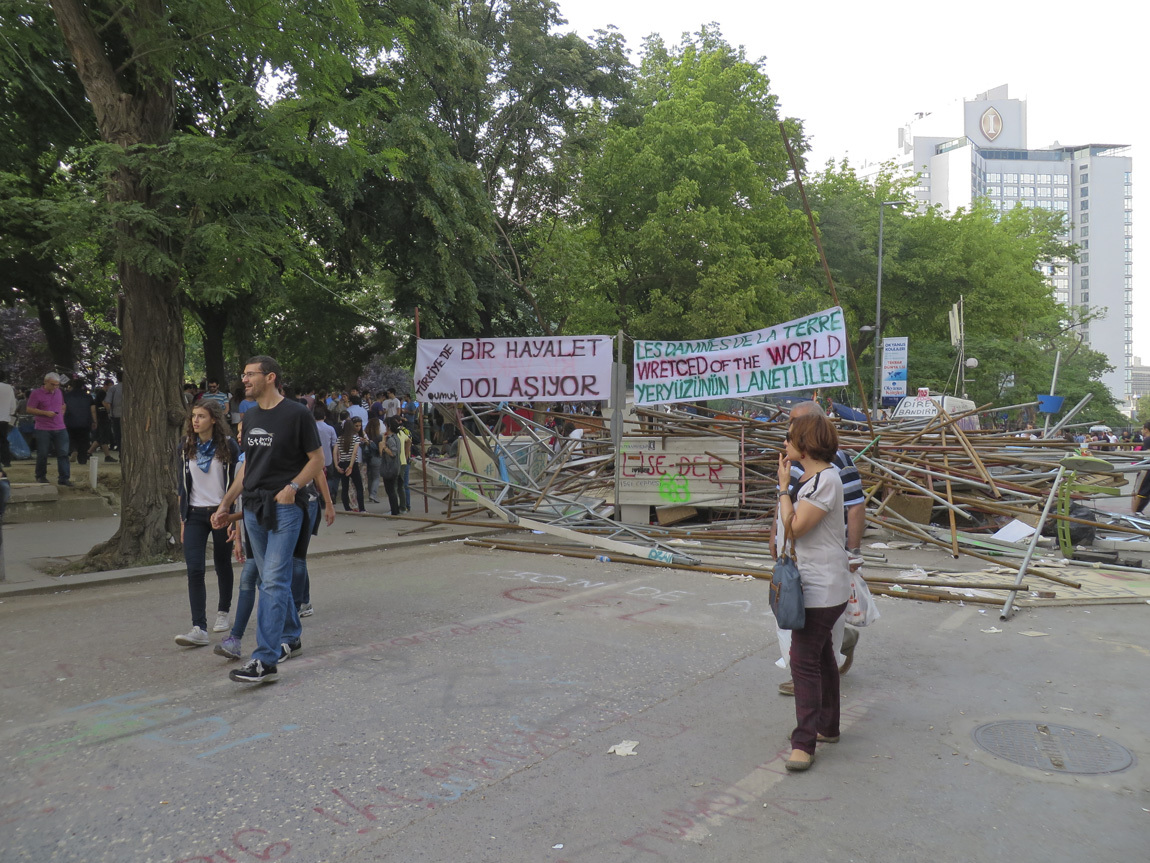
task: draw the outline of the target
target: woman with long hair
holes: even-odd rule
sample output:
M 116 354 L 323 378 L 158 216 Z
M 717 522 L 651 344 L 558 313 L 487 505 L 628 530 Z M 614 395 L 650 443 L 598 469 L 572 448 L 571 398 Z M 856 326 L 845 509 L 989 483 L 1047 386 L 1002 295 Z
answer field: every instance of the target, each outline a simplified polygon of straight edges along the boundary
M 205 646 L 210 642 L 207 630 L 205 573 L 207 539 L 211 535 L 219 596 L 213 632 L 228 631 L 233 586 L 232 543 L 228 528 L 212 528 L 210 517 L 215 513 L 234 477 L 240 452 L 219 403 L 205 398 L 190 409 L 176 453 L 182 541 L 187 569 L 189 599 L 193 628 L 186 634 L 176 636 L 175 641 L 182 646 Z
M 840 733 L 840 693 L 839 668 L 832 641 L 832 627 L 845 610 L 850 593 L 849 562 L 843 539 L 843 489 L 838 470 L 831 464 L 838 448 L 837 431 L 824 415 L 809 413 L 792 419 L 778 465 L 779 519 L 778 537 L 793 536 L 795 557 L 801 580 L 805 610 L 805 626 L 792 631 L 790 654 L 797 724 L 791 736 L 792 753 L 784 765 L 788 771 L 806 771 L 814 761 L 816 742 L 837 743 Z M 792 461 L 801 464 L 803 471 L 795 501 L 788 492 Z
M 370 417 L 368 422 L 365 435 L 364 452 L 365 457 L 364 461 L 368 479 L 368 500 L 373 503 L 380 503 L 376 496 L 380 479 L 380 459 L 383 442 L 383 432 L 379 415 Z
M 391 515 L 396 516 L 400 515 L 402 504 L 400 494 L 400 456 L 402 444 L 398 434 L 401 424 L 398 416 L 393 416 L 387 420 L 387 426 L 388 432 L 382 443 L 380 473 L 388 499 Z
M 358 418 L 349 418 L 344 422 L 337 446 L 338 461 L 337 470 L 341 483 L 341 497 L 344 511 L 354 511 L 365 512 L 363 483 L 358 468 L 357 457 L 363 441 L 362 430 L 362 420 Z M 355 485 L 358 507 L 353 510 L 349 496 L 349 481 Z

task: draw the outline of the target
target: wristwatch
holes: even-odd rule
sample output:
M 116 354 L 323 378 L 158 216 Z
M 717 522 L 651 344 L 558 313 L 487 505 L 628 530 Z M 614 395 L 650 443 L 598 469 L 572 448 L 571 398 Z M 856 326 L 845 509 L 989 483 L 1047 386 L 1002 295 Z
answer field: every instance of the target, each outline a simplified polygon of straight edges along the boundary
M 295 481 L 291 481 L 289 484 L 292 489 L 297 492 L 300 490 L 301 486 Z

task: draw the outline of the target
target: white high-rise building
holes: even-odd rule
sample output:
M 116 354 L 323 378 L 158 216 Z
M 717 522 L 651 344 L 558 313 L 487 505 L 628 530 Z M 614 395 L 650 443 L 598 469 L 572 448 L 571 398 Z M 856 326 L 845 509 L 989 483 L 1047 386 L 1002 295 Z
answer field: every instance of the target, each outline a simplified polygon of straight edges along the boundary
M 1132 328 L 1132 249 L 1131 160 L 1129 146 L 1095 143 L 1067 146 L 1056 143 L 1041 149 L 1027 148 L 1027 102 L 1010 98 L 1005 85 L 934 113 L 917 115 L 899 131 L 898 167 L 922 177 L 915 191 L 919 201 L 953 211 L 983 196 L 1002 211 L 1020 204 L 1066 213 L 1070 232 L 1066 238 L 1079 247 L 1079 261 L 1057 260 L 1042 265 L 1060 301 L 1070 306 L 1088 306 L 1102 315 L 1083 329 L 1090 347 L 1107 355 L 1114 370 L 1101 378 L 1123 407 L 1131 404 Z

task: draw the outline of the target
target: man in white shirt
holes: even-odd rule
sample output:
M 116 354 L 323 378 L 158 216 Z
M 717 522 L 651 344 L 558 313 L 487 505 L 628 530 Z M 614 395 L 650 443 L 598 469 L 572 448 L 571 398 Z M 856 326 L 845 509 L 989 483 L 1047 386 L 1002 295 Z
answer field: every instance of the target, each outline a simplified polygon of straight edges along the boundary
M 396 398 L 396 393 L 394 389 L 387 389 L 387 397 L 383 402 L 384 414 L 384 418 L 389 419 L 396 416 L 400 413 L 401 407 L 400 401 Z

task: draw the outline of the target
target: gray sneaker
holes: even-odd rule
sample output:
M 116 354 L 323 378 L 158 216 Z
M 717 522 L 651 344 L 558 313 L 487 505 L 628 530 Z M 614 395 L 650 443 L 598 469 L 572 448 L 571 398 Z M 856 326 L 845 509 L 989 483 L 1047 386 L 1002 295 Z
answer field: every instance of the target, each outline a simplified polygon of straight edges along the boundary
M 229 613 L 225 611 L 218 611 L 216 619 L 213 628 L 213 632 L 227 632 L 230 628 Z
M 315 613 L 311 603 L 302 603 L 298 610 L 298 616 L 302 618 L 311 616 Z
M 213 648 L 213 652 L 217 655 L 222 656 L 230 660 L 237 660 L 241 658 L 241 640 L 229 635 Z
M 175 637 L 175 643 L 181 646 L 190 646 L 194 647 L 207 646 L 210 642 L 208 634 L 202 627 L 195 626 L 186 634 L 179 635 Z

